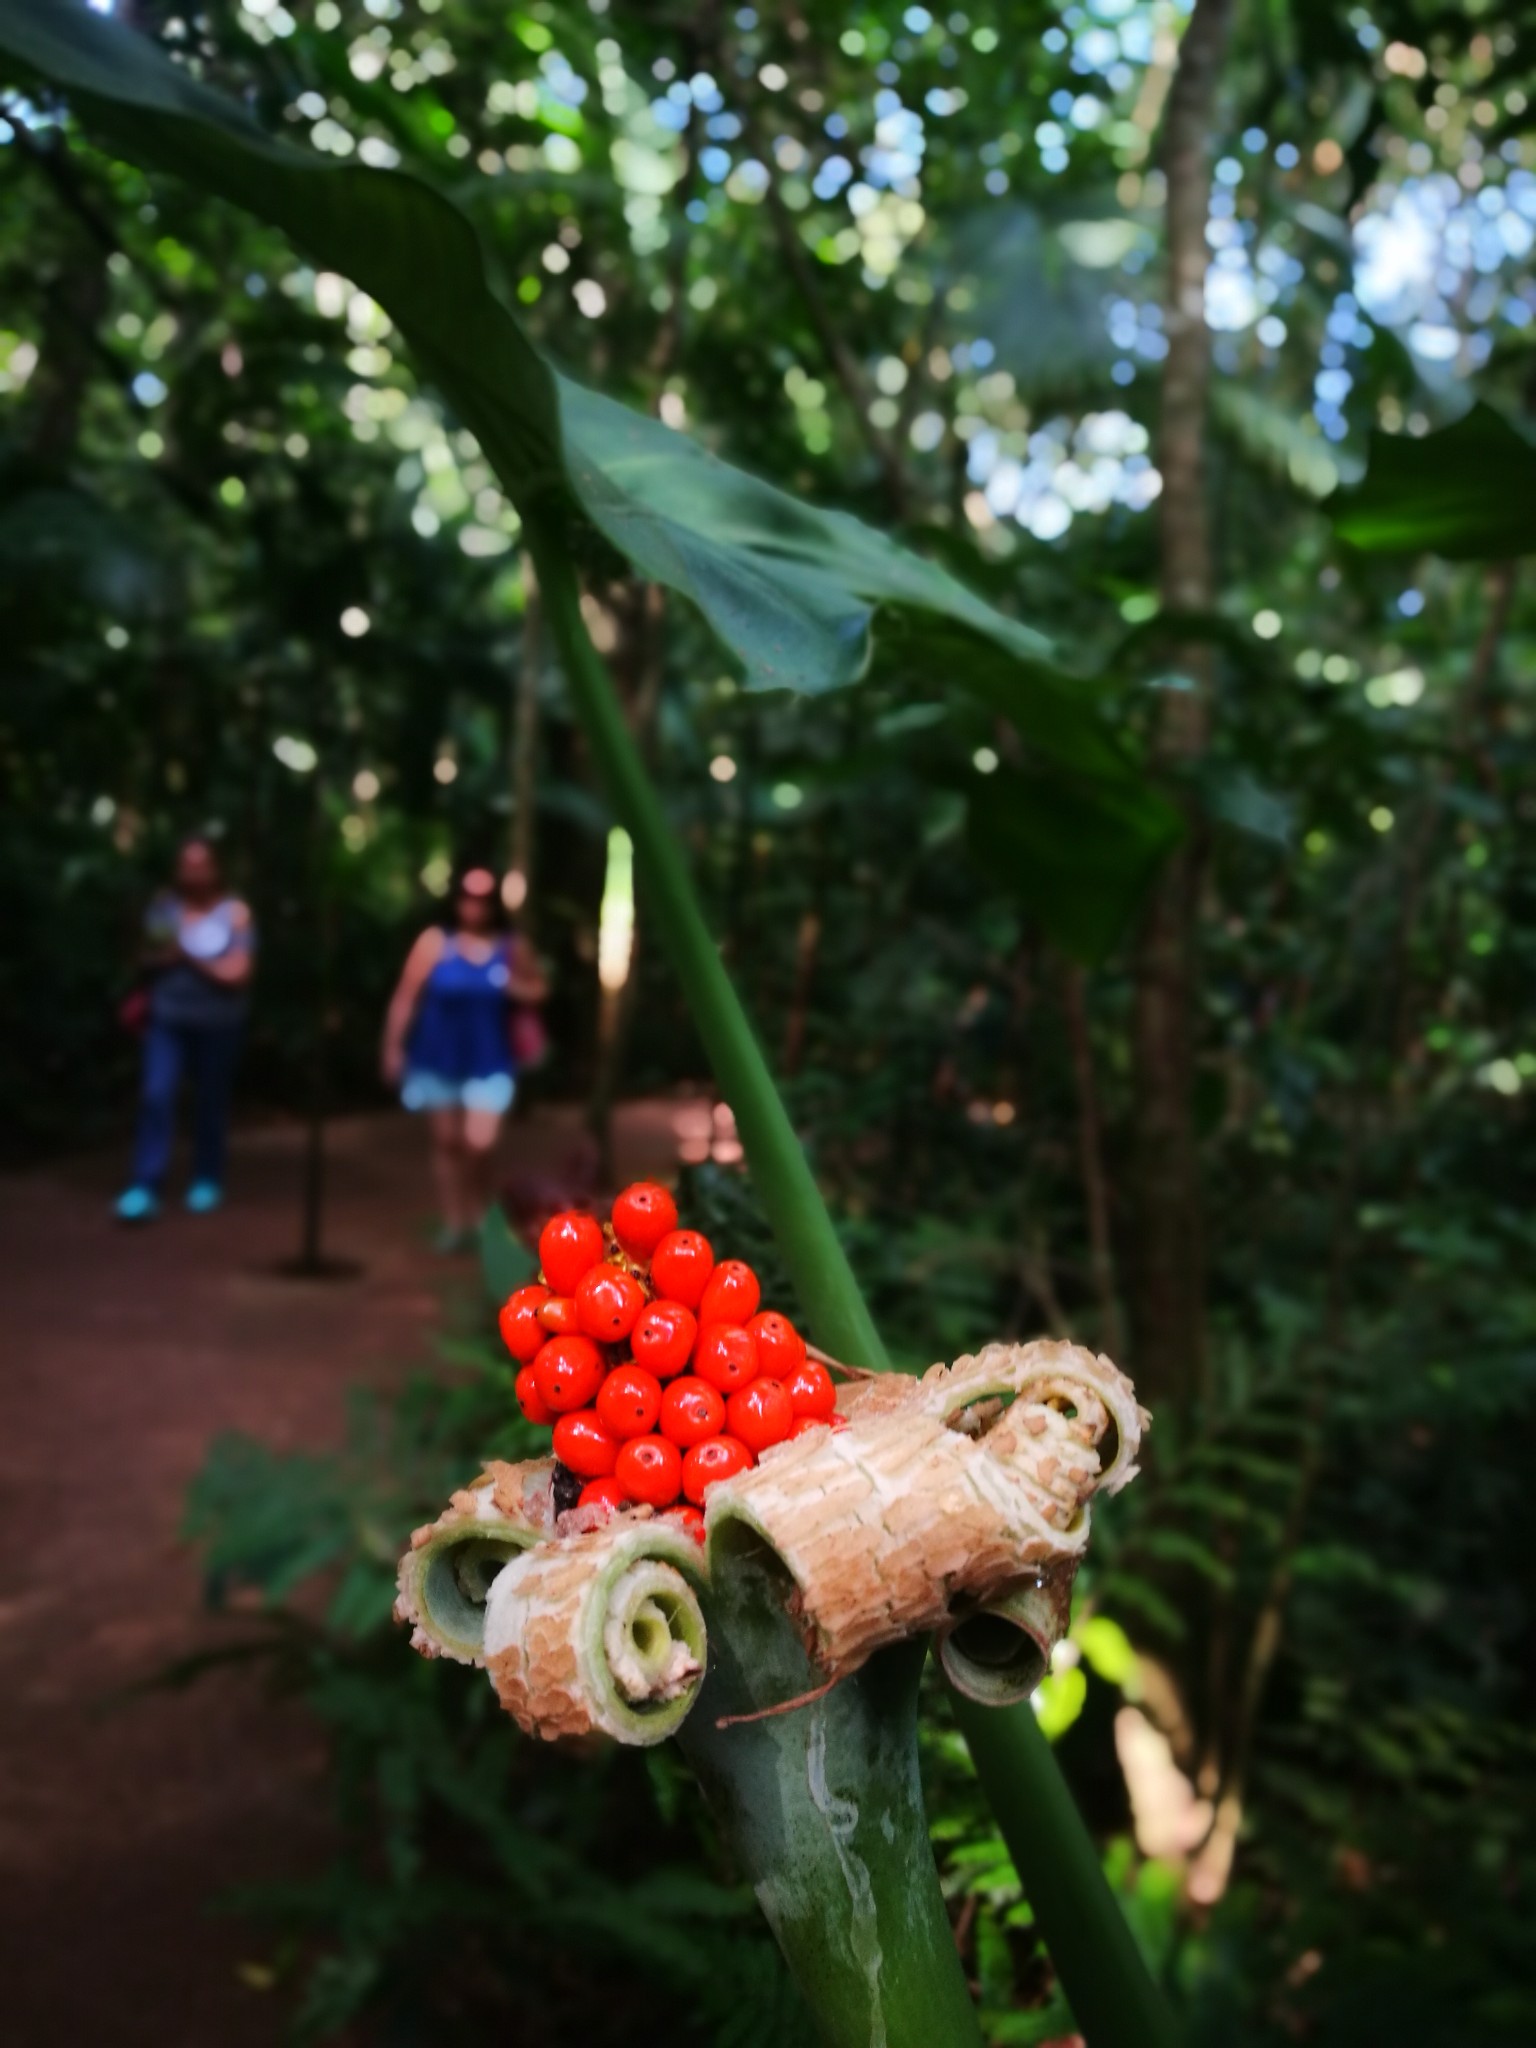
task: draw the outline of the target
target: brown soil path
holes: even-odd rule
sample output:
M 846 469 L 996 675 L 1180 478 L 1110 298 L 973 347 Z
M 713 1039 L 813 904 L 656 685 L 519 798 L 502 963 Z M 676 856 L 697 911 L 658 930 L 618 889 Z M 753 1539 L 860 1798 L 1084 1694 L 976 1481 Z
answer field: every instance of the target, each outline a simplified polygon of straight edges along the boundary
M 0 2032 L 14 2048 L 100 2043 L 105 2048 L 250 2048 L 281 2041 L 285 2015 L 264 1982 L 260 1938 L 208 1908 L 219 1891 L 301 1868 L 324 1852 L 327 1825 L 321 1748 L 301 1711 L 265 1700 L 247 1677 L 222 1671 L 184 1692 L 126 1692 L 174 1659 L 220 1638 L 201 1613 L 198 1561 L 177 1542 L 182 1499 L 213 1435 L 245 1430 L 281 1447 L 322 1446 L 339 1435 L 346 1387 L 425 1361 L 434 1325 L 474 1313 L 474 1269 L 430 1256 L 421 1133 L 400 1116 L 343 1121 L 333 1131 L 329 1251 L 364 1262 L 360 1278 L 324 1283 L 280 1279 L 273 1268 L 294 1249 L 300 1137 L 290 1128 L 253 1131 L 236 1140 L 232 1205 L 217 1217 L 193 1220 L 172 1209 L 152 1230 L 124 1232 L 106 1219 L 118 1160 L 91 1159 L 0 1181 L 0 1754 Z M 660 1171 L 674 1154 L 670 1106 L 635 1104 L 619 1115 L 618 1164 L 624 1174 Z M 519 1163 L 548 1170 L 569 1153 L 575 1113 L 550 1109 L 515 1127 Z

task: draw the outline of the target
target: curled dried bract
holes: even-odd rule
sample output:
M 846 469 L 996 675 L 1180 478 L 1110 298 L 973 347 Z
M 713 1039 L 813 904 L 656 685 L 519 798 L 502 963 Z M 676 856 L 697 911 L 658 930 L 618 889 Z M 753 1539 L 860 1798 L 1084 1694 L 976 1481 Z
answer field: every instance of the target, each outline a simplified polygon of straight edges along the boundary
M 483 1664 L 485 1606 L 493 1581 L 509 1560 L 554 1532 L 553 1461 L 546 1459 L 517 1464 L 494 1461 L 469 1487 L 456 1492 L 438 1520 L 415 1531 L 399 1569 L 395 1618 L 412 1628 L 412 1645 L 427 1656 L 442 1655 L 467 1664 Z
M 759 1467 L 717 1487 L 707 1508 L 711 1555 L 719 1555 L 746 1531 L 768 1545 L 790 1574 L 812 1654 L 832 1677 L 849 1674 L 884 1644 L 930 1629 L 945 1630 L 1073 1565 L 1087 1543 L 1090 1497 L 1128 1482 L 1146 1421 L 1129 1381 L 1107 1360 L 1071 1344 L 1043 1341 L 1027 1345 L 994 1345 L 912 1382 L 887 1378 L 845 1391 L 846 1430 L 809 1433 L 766 1454 Z M 1024 1632 L 1049 1633 L 1037 1609 Z
M 648 1745 L 667 1739 L 686 1717 L 703 1679 L 707 1634 L 695 1587 L 705 1579 L 703 1556 L 691 1536 L 663 1520 L 624 1516 L 602 1528 L 539 1546 L 505 1566 L 492 1587 L 486 1611 L 485 1661 L 501 1703 L 527 1733 L 553 1739 L 601 1731 L 629 1744 Z

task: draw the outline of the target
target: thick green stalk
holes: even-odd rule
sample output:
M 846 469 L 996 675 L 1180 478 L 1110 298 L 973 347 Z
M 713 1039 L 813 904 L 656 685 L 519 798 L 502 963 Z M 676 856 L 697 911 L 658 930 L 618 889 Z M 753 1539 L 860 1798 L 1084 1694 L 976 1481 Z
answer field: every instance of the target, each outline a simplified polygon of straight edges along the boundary
M 679 1737 L 830 2048 L 965 2048 L 981 2039 L 934 1867 L 917 1765 L 916 1710 L 924 1647 L 905 1643 L 878 1656 L 853 1677 L 788 1712 L 761 1712 L 819 1689 L 819 1678 L 788 1615 L 784 1577 L 763 1549 L 737 1534 L 724 1538 L 736 1550 L 705 1599 L 710 1644 L 709 1677 Z
M 560 544 L 530 524 L 529 541 L 545 598 L 548 624 L 615 812 L 633 839 L 650 916 L 664 941 L 739 1127 L 758 1190 L 813 1330 L 827 1349 L 850 1361 L 884 1366 L 887 1358 L 749 1022 L 706 927 L 687 871 L 582 619 L 575 576 Z M 1173 2021 L 1134 1944 L 1067 1787 L 1029 1708 L 980 1710 L 957 1700 L 962 1729 L 1089 2048 L 1165 2048 L 1177 2038 Z M 792 1964 L 820 2012 L 819 1977 L 830 1965 L 799 1949 L 799 1937 L 763 1891 L 762 1859 L 753 1849 L 745 1790 L 737 1789 L 748 1863 Z M 802 1709 L 784 1717 L 787 1747 L 762 1795 L 793 1811 L 796 1768 L 804 1777 L 805 1732 Z M 879 2008 L 869 2013 L 865 2034 L 848 2035 L 850 1983 L 845 1970 L 828 2008 L 829 2038 L 897 2042 Z M 711 1775 L 708 1729 L 721 1712 L 704 1695 L 695 1711 L 700 1773 Z M 918 1896 L 931 1885 L 931 1856 L 906 1866 L 914 1913 L 929 1917 Z M 917 1939 L 920 1979 L 941 1967 L 931 1942 Z M 966 2035 L 932 2030 L 924 2038 L 936 2048 L 975 2036 L 970 2021 Z M 838 1712 L 856 1716 L 862 1675 L 836 1689 L 852 1695 Z M 881 1941 L 882 1966 L 894 1969 L 902 1947 Z M 728 1627 L 712 1637 L 712 1654 L 731 1655 Z M 829 1889 L 813 1895 L 822 1914 L 841 1893 Z M 772 1829 L 773 1806 L 750 1824 Z M 904 1989 L 926 2012 L 925 1991 Z
M 1114 2043 L 1139 2044 L 1139 2048 L 1175 2048 L 1179 2037 L 1172 2016 L 1150 1980 L 1127 1923 L 1105 1879 L 1097 1852 L 1081 1821 L 1049 1743 L 1028 1703 L 1002 1708 L 984 1707 L 951 1690 L 952 1706 L 1080 2030 L 1091 2048 Z
M 632 740 L 606 670 L 594 650 L 582 619 L 573 570 L 561 549 L 530 532 L 530 543 L 545 600 L 546 618 L 616 814 L 634 842 L 648 915 L 662 934 L 723 1093 L 731 1105 L 758 1189 L 813 1332 L 824 1349 L 847 1361 L 879 1368 L 889 1362 L 753 1032 L 704 920 L 684 862 Z

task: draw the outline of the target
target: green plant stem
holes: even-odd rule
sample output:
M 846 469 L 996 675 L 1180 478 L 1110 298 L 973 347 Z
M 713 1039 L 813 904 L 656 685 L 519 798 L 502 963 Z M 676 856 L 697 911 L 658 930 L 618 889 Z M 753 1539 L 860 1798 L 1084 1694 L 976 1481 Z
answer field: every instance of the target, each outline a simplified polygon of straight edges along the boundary
M 789 1616 L 784 1579 L 768 1554 L 751 1544 L 740 1546 L 705 1598 L 710 1640 L 709 1676 L 679 1737 L 830 2048 L 979 2048 L 979 2030 L 934 1867 L 917 1765 L 916 1712 L 924 1646 L 899 1644 L 826 1693 Z M 806 1694 L 814 1695 L 789 1712 L 761 1712 Z
M 647 909 L 669 952 L 723 1093 L 732 1108 L 760 1195 L 815 1337 L 832 1356 L 879 1368 L 889 1362 L 752 1029 L 704 921 L 690 877 L 633 742 L 607 673 L 585 630 L 573 570 L 559 547 L 530 530 L 529 539 L 545 601 L 546 619 L 615 812 L 634 842 Z
M 649 914 L 668 951 L 737 1123 L 768 1218 L 784 1253 L 811 1328 L 826 1350 L 854 1362 L 883 1367 L 889 1362 L 752 1029 L 704 921 L 690 878 L 582 617 L 575 575 L 558 539 L 530 521 L 527 535 L 545 598 L 548 625 L 615 812 L 633 840 Z M 1089 2048 L 1165 2048 L 1177 2039 L 1172 2019 L 1137 1950 L 1057 1765 L 1028 1708 L 986 1710 L 957 1701 L 960 1724 Z M 935 2048 L 948 2048 L 953 2032 L 928 2035 Z
M 1179 2036 L 1171 2014 L 1152 1982 L 1051 1749 L 1029 1703 L 1003 1708 L 984 1707 L 950 1690 L 952 1706 L 1078 2026 L 1091 2048 L 1137 2043 L 1137 2048 L 1177 2048 Z

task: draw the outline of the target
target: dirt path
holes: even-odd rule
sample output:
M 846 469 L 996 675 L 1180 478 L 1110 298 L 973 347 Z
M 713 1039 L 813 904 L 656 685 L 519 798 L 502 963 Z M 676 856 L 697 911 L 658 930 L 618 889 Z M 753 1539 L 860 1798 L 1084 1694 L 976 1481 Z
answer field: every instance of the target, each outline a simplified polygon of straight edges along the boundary
M 358 1279 L 323 1284 L 279 1278 L 273 1268 L 294 1249 L 300 1138 L 288 1129 L 250 1132 L 235 1144 L 234 1201 L 220 1216 L 194 1221 L 173 1210 L 152 1231 L 122 1232 L 106 1220 L 117 1160 L 92 1160 L 0 1180 L 0 1545 L 0 1916 L 5 2040 L 19 2048 L 89 2043 L 131 2048 L 242 2048 L 281 2040 L 283 2015 L 262 1982 L 259 1942 L 208 1906 L 218 1891 L 303 1867 L 326 1847 L 323 1755 L 303 1714 L 265 1701 L 240 1674 L 222 1672 L 187 1691 L 120 1694 L 215 1636 L 201 1616 L 198 1563 L 176 1540 L 184 1491 L 216 1432 L 240 1428 L 284 1448 L 336 1440 L 346 1388 L 423 1362 L 436 1323 L 472 1313 L 473 1270 L 430 1257 L 420 1134 L 401 1117 L 354 1119 L 334 1129 L 329 1250 L 364 1263 Z M 661 1104 L 630 1106 L 618 1125 L 621 1172 L 658 1171 L 672 1155 L 671 1110 Z M 551 1109 L 517 1128 L 521 1158 L 547 1168 L 564 1156 L 576 1129 L 571 1114 Z

